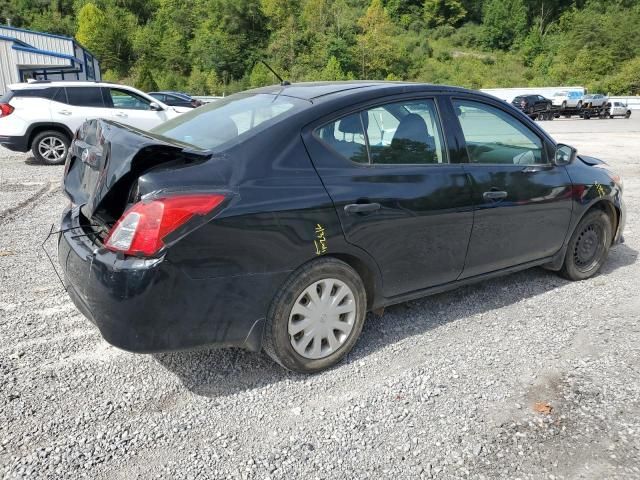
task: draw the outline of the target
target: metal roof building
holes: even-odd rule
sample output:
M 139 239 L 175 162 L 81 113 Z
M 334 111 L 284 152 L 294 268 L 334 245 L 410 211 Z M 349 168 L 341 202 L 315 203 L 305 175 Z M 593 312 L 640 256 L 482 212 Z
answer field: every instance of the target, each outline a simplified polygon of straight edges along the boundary
M 64 36 L 32 31 L 8 26 L 0 25 L 0 94 L 5 93 L 7 85 L 32 79 L 41 80 L 102 80 L 98 60 L 85 48 L 72 38 Z

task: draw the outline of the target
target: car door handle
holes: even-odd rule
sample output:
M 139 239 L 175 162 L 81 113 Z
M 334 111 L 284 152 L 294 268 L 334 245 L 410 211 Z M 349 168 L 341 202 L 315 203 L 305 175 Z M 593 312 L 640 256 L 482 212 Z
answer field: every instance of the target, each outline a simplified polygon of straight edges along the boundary
M 362 214 L 371 213 L 380 209 L 381 209 L 381 205 L 378 203 L 364 203 L 360 204 L 347 204 L 344 208 L 345 213 L 349 215 L 358 214 Z
M 534 173 L 538 172 L 552 169 L 554 166 L 551 164 L 547 164 L 545 165 L 529 165 L 522 169 L 523 174 L 524 173 Z
M 67 110 L 62 110 L 58 112 L 59 114 L 64 115 L 71 115 L 72 113 L 71 111 Z
M 493 190 L 485 192 L 484 191 L 483 196 L 484 200 L 498 201 L 499 200 L 505 199 L 508 195 L 509 194 L 505 191 L 496 191 Z
M 114 114 L 116 115 L 114 116 L 123 117 L 127 117 L 127 114 L 122 112 L 118 112 Z

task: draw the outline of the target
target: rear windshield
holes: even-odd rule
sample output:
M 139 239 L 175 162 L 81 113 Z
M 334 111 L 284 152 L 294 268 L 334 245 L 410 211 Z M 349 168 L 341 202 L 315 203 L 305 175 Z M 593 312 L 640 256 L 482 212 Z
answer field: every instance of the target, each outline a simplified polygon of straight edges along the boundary
M 301 110 L 308 105 L 306 101 L 290 97 L 266 94 L 236 94 L 200 107 L 166 122 L 151 130 L 154 133 L 207 150 L 221 149 L 223 145 L 240 138 L 246 138 L 263 130 L 269 126 Z

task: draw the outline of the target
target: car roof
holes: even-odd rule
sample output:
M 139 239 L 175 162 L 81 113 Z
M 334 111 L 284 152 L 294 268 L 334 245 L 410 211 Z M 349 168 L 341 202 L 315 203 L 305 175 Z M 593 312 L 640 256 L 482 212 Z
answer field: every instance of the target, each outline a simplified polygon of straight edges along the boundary
M 240 93 L 253 94 L 263 94 L 282 95 L 309 101 L 313 103 L 320 99 L 330 98 L 343 93 L 360 91 L 375 92 L 384 91 L 389 94 L 417 91 L 426 92 L 433 91 L 468 92 L 469 90 L 457 87 L 422 83 L 406 82 L 374 81 L 345 81 L 341 82 L 313 82 L 293 83 L 289 85 L 273 85 L 245 91 Z
M 41 81 L 15 83 L 7 86 L 8 89 L 14 90 L 34 89 L 56 87 L 115 87 L 134 88 L 127 85 L 105 82 L 83 81 L 75 81 L 71 80 L 59 81 Z
M 191 97 L 187 94 L 183 92 L 175 91 L 152 91 L 154 92 L 149 92 L 149 94 L 164 94 L 175 95 L 183 97 L 190 98 Z

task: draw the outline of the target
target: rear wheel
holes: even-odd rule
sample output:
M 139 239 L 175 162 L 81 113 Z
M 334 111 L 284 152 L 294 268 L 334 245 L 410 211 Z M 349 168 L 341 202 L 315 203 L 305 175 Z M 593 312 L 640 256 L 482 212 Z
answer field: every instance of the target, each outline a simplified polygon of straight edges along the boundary
M 331 367 L 341 360 L 353 347 L 361 332 L 366 312 L 366 292 L 362 281 L 355 270 L 342 261 L 332 258 L 324 258 L 303 266 L 293 273 L 273 300 L 267 317 L 263 348 L 270 357 L 287 369 L 303 373 L 312 373 Z
M 66 158 L 70 142 L 68 136 L 60 132 L 51 130 L 42 132 L 36 135 L 32 143 L 32 152 L 37 160 L 43 163 L 51 165 L 56 165 L 63 164 Z
M 569 241 L 564 263 L 560 273 L 566 278 L 572 280 L 583 280 L 591 277 L 599 270 L 606 259 L 612 240 L 612 224 L 608 215 L 600 210 L 595 210 L 586 214 L 578 225 Z

